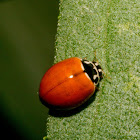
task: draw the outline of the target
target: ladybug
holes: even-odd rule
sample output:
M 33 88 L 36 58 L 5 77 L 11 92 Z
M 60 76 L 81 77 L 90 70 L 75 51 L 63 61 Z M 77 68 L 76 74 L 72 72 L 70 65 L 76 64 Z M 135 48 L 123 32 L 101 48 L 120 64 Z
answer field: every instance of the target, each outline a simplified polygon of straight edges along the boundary
M 102 77 L 102 70 L 100 66 L 97 62 L 92 62 L 85 59 L 81 59 L 77 57 L 73 57 L 64 60 L 54 65 L 46 72 L 41 81 L 39 91 L 39 95 L 41 102 L 49 107 L 49 108 L 60 109 L 66 110 L 75 108 L 79 106 L 89 99 L 93 94 Z

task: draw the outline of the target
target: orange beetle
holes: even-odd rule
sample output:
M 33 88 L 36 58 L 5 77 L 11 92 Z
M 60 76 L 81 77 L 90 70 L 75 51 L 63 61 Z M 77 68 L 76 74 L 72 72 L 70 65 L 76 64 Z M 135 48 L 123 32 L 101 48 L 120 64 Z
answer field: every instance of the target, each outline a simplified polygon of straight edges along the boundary
M 41 81 L 40 85 L 39 94 L 40 100 L 44 103 L 48 105 L 48 107 L 52 107 L 56 109 L 72 109 L 77 107 L 84 103 L 87 100 L 92 96 L 102 76 L 102 71 L 100 66 L 95 62 L 91 62 L 87 60 L 78 58 L 77 57 L 73 57 L 64 60 L 58 63 L 53 66 L 46 72 Z

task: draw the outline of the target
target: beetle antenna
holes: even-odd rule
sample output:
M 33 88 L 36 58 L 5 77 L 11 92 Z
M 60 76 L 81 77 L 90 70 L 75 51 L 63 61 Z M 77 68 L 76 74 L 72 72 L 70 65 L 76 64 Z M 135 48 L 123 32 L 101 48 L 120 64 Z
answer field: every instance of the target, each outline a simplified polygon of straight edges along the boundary
M 94 52 L 94 57 L 95 61 L 94 59 L 92 62 L 97 61 L 95 62 L 99 63 L 96 56 L 96 49 Z
M 103 70 L 102 71 L 105 77 L 108 77 L 106 78 L 111 79 Z

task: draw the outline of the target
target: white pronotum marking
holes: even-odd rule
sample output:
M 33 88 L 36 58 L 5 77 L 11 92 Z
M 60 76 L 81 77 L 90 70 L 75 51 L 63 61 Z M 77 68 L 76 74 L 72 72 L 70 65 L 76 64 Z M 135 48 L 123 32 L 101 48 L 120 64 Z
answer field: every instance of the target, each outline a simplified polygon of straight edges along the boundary
M 93 77 L 94 81 L 97 77 L 98 79 L 98 75 L 94 75 Z
M 102 70 L 100 69 L 97 70 L 100 72 L 102 72 Z
M 98 66 L 98 63 L 95 63 L 95 66 Z

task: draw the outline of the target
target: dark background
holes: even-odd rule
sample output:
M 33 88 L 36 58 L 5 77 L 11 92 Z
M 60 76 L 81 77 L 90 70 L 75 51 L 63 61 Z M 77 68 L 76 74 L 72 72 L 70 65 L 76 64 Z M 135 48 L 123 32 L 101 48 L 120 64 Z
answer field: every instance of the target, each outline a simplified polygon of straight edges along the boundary
M 54 51 L 55 37 L 57 25 L 58 7 L 59 1 L 49 0 L 26 0 L 22 1 L 14 0 L 1 0 L 0 3 L 0 116 L 1 138 L 4 137 L 3 139 L 41 140 L 46 134 L 46 122 L 48 110 L 45 106 L 43 106 L 39 100 L 38 95 L 38 90 L 40 81 L 43 75 L 48 68 L 53 64 L 54 56 Z

